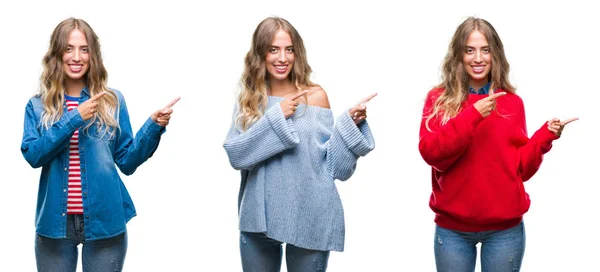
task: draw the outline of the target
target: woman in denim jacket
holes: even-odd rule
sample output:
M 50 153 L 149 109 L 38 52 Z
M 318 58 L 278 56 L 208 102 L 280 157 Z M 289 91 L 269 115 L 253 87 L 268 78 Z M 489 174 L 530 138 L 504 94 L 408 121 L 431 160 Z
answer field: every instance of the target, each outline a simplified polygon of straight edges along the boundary
M 115 164 L 125 175 L 130 175 L 153 154 L 169 121 L 173 106 L 179 98 L 175 99 L 166 107 L 153 113 L 134 138 L 125 101 L 120 91 L 107 88 L 107 72 L 103 65 L 98 38 L 90 26 L 81 19 L 70 18 L 60 23 L 52 33 L 48 51 L 43 59 L 43 68 L 39 93 L 30 99 L 25 110 L 24 129 L 21 150 L 24 157 L 33 168 L 42 167 L 39 186 L 35 225 L 36 229 L 35 251 L 38 271 L 76 271 L 78 253 L 77 245 L 82 244 L 83 271 L 121 271 L 126 253 L 127 243 L 126 224 L 136 213 L 133 203 L 117 171 Z
M 343 251 L 344 241 L 344 218 L 342 204 L 333 180 L 348 180 L 354 172 L 358 158 L 367 154 L 374 148 L 374 140 L 366 120 L 366 103 L 377 94 L 371 95 L 341 114 L 335 123 L 326 93 L 322 88 L 310 81 L 311 69 L 307 62 L 305 49 L 300 35 L 288 21 L 274 16 L 261 21 L 254 33 L 251 48 L 246 56 L 245 67 L 241 82 L 242 89 L 235 107 L 233 121 L 224 145 L 232 166 L 241 171 L 242 181 L 239 195 L 240 245 L 243 271 L 279 271 L 282 257 L 282 244 L 286 242 L 286 260 L 288 271 L 325 271 L 328 263 L 329 251 Z

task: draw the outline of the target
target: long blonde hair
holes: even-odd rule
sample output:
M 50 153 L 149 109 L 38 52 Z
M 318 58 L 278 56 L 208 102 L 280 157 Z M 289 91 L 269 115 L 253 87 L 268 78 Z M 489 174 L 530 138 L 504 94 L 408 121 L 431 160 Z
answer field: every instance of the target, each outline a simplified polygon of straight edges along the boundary
M 468 87 L 470 79 L 463 64 L 463 56 L 466 51 L 466 42 L 470 34 L 476 30 L 482 33 L 487 39 L 492 59 L 492 67 L 489 76 L 491 83 L 490 90 L 494 90 L 498 88 L 511 93 L 515 93 L 516 89 L 510 84 L 508 76 L 510 67 L 505 55 L 502 42 L 498 34 L 492 25 L 487 21 L 481 18 L 469 17 L 462 23 L 457 28 L 449 45 L 448 50 L 442 65 L 442 82 L 435 88 L 442 88 L 443 92 L 437 99 L 430 114 L 426 118 L 426 123 L 428 130 L 430 120 L 435 119 L 441 114 L 441 123 L 445 124 L 450 118 L 454 117 L 460 112 L 463 102 L 465 102 L 468 96 Z
M 245 68 L 240 81 L 241 91 L 238 99 L 239 113 L 237 117 L 237 122 L 242 130 L 246 130 L 262 116 L 268 102 L 269 82 L 269 78 L 266 69 L 266 57 L 272 45 L 272 41 L 279 30 L 283 30 L 290 35 L 292 41 L 295 59 L 293 65 L 292 70 L 288 76 L 288 80 L 293 83 L 298 90 L 306 86 L 316 86 L 310 80 L 310 75 L 312 70 L 307 61 L 305 48 L 301 37 L 294 27 L 285 19 L 277 17 L 270 17 L 265 19 L 259 24 L 254 32 L 250 49 L 246 55 L 245 60 Z
M 103 91 L 108 93 L 101 98 L 97 100 L 98 105 L 97 111 L 85 127 L 85 130 L 97 121 L 99 127 L 104 127 L 104 132 L 114 133 L 114 129 L 118 127 L 118 122 L 115 117 L 115 114 L 118 109 L 118 100 L 115 93 L 108 89 L 107 85 L 107 72 L 103 64 L 98 37 L 89 25 L 84 20 L 73 18 L 69 18 L 59 23 L 52 33 L 48 50 L 43 59 L 43 70 L 40 80 L 40 88 L 39 93 L 44 108 L 41 123 L 46 129 L 59 120 L 63 113 L 66 74 L 63 67 L 63 55 L 68 47 L 68 38 L 71 32 L 76 29 L 80 31 L 85 35 L 88 45 L 88 51 L 90 56 L 89 69 L 84 76 L 86 86 L 91 97 Z

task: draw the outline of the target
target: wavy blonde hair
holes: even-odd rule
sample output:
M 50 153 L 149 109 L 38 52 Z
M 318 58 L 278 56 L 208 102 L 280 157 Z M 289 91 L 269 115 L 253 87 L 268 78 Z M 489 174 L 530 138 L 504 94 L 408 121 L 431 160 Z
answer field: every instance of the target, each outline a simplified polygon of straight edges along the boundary
M 104 127 L 104 132 L 114 133 L 115 129 L 119 126 L 115 116 L 118 109 L 118 100 L 115 93 L 108 89 L 107 84 L 107 72 L 103 64 L 100 48 L 99 39 L 88 23 L 83 20 L 74 18 L 68 18 L 57 25 L 52 34 L 48 50 L 43 59 L 43 70 L 40 80 L 40 87 L 39 94 L 41 98 L 44 109 L 42 116 L 41 124 L 47 129 L 60 119 L 63 114 L 63 107 L 65 100 L 65 88 L 64 84 L 67 76 L 63 67 L 63 55 L 68 48 L 68 39 L 71 32 L 76 29 L 80 31 L 85 35 L 88 45 L 88 53 L 90 57 L 88 70 L 84 76 L 85 83 L 91 97 L 103 91 L 108 92 L 102 98 L 97 100 L 98 106 L 96 112 L 87 124 L 84 129 L 88 129 L 93 123 L 98 122 L 99 127 Z
M 270 87 L 268 74 L 266 68 L 266 58 L 276 34 L 279 30 L 283 30 L 290 35 L 293 46 L 295 59 L 293 65 L 292 70 L 288 76 L 288 80 L 299 90 L 303 87 L 316 85 L 310 81 L 310 75 L 312 70 L 307 61 L 306 52 L 302 39 L 298 32 L 287 20 L 277 17 L 268 17 L 259 24 L 254 32 L 252 39 L 251 47 L 245 57 L 245 67 L 240 82 L 241 91 L 238 99 L 239 113 L 237 117 L 237 122 L 242 130 L 246 130 L 254 123 L 261 118 L 267 105 L 269 89 Z
M 470 79 L 463 64 L 463 56 L 466 51 L 466 42 L 470 34 L 474 31 L 479 31 L 487 38 L 492 59 L 492 67 L 488 76 L 491 83 L 490 90 L 494 90 L 498 88 L 511 93 L 515 93 L 516 89 L 510 84 L 508 76 L 510 67 L 505 55 L 503 44 L 498 34 L 492 25 L 487 21 L 481 18 L 469 17 L 458 26 L 449 45 L 448 50 L 442 65 L 442 82 L 436 87 L 445 89 L 435 102 L 432 111 L 426 118 L 426 125 L 429 131 L 429 121 L 441 115 L 441 123 L 444 124 L 451 118 L 455 117 L 460 111 L 462 105 L 466 100 L 468 96 L 468 87 Z

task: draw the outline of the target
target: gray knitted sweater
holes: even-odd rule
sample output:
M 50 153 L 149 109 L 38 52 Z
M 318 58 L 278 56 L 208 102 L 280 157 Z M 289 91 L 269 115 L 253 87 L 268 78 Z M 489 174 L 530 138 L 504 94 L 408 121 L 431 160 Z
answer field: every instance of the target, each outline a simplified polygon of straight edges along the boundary
M 334 124 L 333 115 L 330 109 L 300 104 L 294 116 L 285 119 L 279 104 L 284 98 L 269 96 L 267 108 L 263 116 L 246 131 L 241 131 L 236 124 L 237 109 L 234 110 L 234 120 L 225 141 L 224 146 L 232 166 L 241 172 L 242 176 L 239 196 L 238 208 L 241 231 L 265 233 L 270 238 L 306 249 L 343 251 L 344 243 L 344 218 L 342 204 L 334 182 L 335 178 L 344 181 L 351 177 L 355 169 L 358 157 L 367 155 L 374 147 L 374 139 L 366 120 L 356 126 L 346 110 Z

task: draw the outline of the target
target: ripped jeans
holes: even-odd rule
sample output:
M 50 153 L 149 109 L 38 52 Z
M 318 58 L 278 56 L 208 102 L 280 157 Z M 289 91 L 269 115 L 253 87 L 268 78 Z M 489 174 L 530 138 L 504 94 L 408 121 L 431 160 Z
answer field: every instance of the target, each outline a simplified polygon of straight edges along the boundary
M 463 232 L 446 229 L 436 225 L 434 244 L 434 248 L 437 272 L 471 272 L 475 271 L 477 253 L 476 244 L 481 242 L 481 268 L 483 272 L 516 272 L 520 271 L 522 261 L 525 249 L 525 231 L 523 221 L 516 226 L 505 230 L 473 232 Z
M 281 267 L 282 259 L 282 242 L 269 238 L 263 233 L 259 233 L 241 232 L 240 239 L 240 248 L 243 272 L 279 272 Z M 322 251 L 300 248 L 290 244 L 286 244 L 286 263 L 288 272 L 305 272 L 326 271 L 329 257 L 329 251 Z
M 127 248 L 127 236 L 126 232 L 110 238 L 91 241 L 85 241 L 84 225 L 83 215 L 79 214 L 75 215 L 67 215 L 67 238 L 63 239 L 55 239 L 42 236 L 36 234 L 35 247 L 36 262 L 38 271 L 43 272 L 76 272 L 78 257 L 78 245 L 83 243 L 82 250 L 82 267 L 84 272 L 98 272 L 113 271 L 118 272 L 122 271 Z

